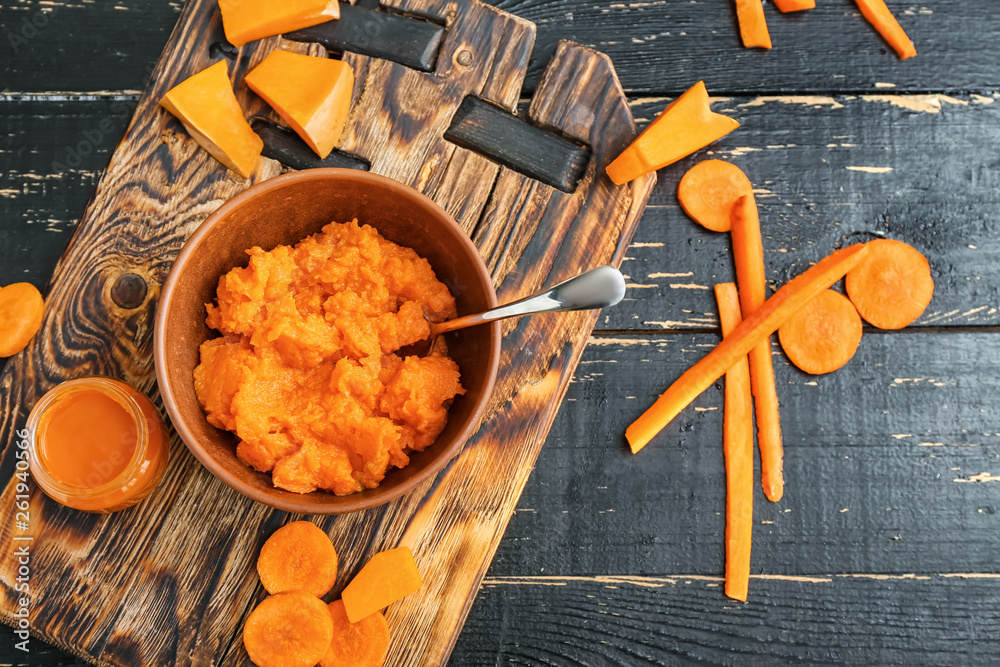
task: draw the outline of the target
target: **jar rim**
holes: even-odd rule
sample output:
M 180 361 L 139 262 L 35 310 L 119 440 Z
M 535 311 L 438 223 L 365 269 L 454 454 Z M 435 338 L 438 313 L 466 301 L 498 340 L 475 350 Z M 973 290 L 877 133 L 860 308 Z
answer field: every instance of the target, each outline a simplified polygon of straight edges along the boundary
M 134 397 L 120 387 L 121 381 L 107 376 L 89 376 L 60 383 L 44 394 L 31 410 L 26 425 L 29 456 L 34 475 L 40 483 L 58 493 L 81 499 L 94 499 L 127 487 L 136 477 L 141 464 L 146 458 L 149 442 L 149 428 L 141 407 Z M 117 476 L 97 487 L 80 487 L 67 484 L 55 478 L 44 467 L 38 454 L 38 440 L 36 432 L 45 412 L 58 401 L 73 393 L 87 389 L 101 391 L 108 395 L 125 408 L 136 425 L 137 430 L 136 445 L 131 459 Z

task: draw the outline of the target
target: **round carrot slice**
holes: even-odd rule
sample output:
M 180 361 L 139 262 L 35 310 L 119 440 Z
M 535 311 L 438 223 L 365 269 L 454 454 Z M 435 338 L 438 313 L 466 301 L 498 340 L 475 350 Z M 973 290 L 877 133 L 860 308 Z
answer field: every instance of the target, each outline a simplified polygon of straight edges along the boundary
M 878 328 L 887 329 L 901 329 L 919 318 L 931 301 L 934 289 L 934 285 L 927 259 L 913 247 L 901 241 L 886 239 L 877 239 L 866 244 L 870 248 L 867 258 L 847 274 L 845 283 L 847 293 L 863 319 Z
M 338 561 L 336 552 L 327 534 L 320 528 L 308 521 L 297 521 L 285 525 L 274 532 L 262 546 L 257 563 L 258 574 L 265 589 L 271 594 L 294 590 L 306 591 L 317 597 L 325 595 L 333 586 L 336 580 Z
M 0 357 L 9 357 L 24 349 L 38 330 L 42 321 L 44 303 L 40 292 L 30 283 L 16 283 L 0 288 Z
M 752 194 L 752 185 L 742 170 L 735 165 L 721 160 L 712 159 L 700 162 L 686 172 L 679 183 L 677 193 L 680 205 L 687 215 L 704 227 L 712 231 L 726 232 L 731 230 L 731 211 L 734 204 L 740 197 Z
M 381 667 L 386 659 L 390 644 L 390 637 L 388 625 L 382 613 L 375 612 L 355 623 L 350 623 L 342 600 L 336 600 L 328 605 L 333 622 L 333 638 L 327 653 L 320 662 L 320 667 Z
M 812 374 L 824 374 L 839 369 L 854 356 L 862 336 L 862 322 L 853 304 L 846 297 L 832 290 L 826 290 L 815 297 L 799 310 L 795 315 L 779 328 L 778 334 L 782 347 L 794 365 L 805 372 Z
M 333 622 L 327 607 L 320 599 L 305 591 L 292 591 L 267 597 L 248 615 L 243 632 L 243 642 L 252 662 L 259 667 L 314 667 L 325 655 L 333 636 Z

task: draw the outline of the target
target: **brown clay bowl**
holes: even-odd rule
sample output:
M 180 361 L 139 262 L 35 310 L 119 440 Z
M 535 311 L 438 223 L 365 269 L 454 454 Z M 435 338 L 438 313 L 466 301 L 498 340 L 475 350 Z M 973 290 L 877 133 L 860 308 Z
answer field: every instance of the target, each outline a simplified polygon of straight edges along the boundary
M 408 467 L 390 470 L 379 487 L 343 497 L 322 491 L 299 495 L 274 487 L 268 474 L 258 473 L 235 457 L 236 437 L 209 424 L 194 392 L 193 371 L 199 361 L 200 343 L 219 334 L 205 325 L 205 304 L 213 301 L 220 276 L 235 267 L 247 265 L 245 250 L 256 245 L 268 250 L 280 244 L 294 244 L 331 221 L 344 222 L 355 218 L 376 228 L 386 239 L 411 248 L 430 262 L 438 277 L 455 295 L 460 316 L 496 307 L 496 296 L 488 270 L 467 235 L 443 209 L 419 192 L 387 178 L 357 170 L 315 169 L 280 176 L 250 188 L 223 205 L 196 230 L 180 253 L 162 289 L 154 329 L 154 356 L 160 393 L 169 418 L 188 448 L 213 474 L 244 496 L 278 509 L 305 514 L 337 514 L 370 508 L 397 498 L 437 473 L 458 453 L 478 425 L 497 374 L 501 330 L 496 322 L 448 334 L 449 353 L 459 365 L 466 395 L 457 397 L 450 409 L 447 425 L 434 444 L 411 457 Z

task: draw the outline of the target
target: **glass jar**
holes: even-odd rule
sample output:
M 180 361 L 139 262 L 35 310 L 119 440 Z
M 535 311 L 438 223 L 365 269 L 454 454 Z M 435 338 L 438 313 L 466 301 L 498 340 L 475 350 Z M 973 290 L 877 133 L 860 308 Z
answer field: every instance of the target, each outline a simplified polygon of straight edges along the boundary
M 32 409 L 27 422 L 29 461 L 32 478 L 49 497 L 66 506 L 92 512 L 109 513 L 129 507 L 146 497 L 160 481 L 168 464 L 169 445 L 164 426 L 155 407 L 149 399 L 122 381 L 105 377 L 88 377 L 61 383 L 45 394 Z

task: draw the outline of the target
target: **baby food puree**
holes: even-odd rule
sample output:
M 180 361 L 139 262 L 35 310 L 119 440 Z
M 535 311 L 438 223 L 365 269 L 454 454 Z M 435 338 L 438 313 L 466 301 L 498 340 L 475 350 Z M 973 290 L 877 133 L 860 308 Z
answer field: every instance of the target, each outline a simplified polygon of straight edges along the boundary
M 458 368 L 440 339 L 426 357 L 402 357 L 394 352 L 429 335 L 426 317 L 438 322 L 456 315 L 455 301 L 445 285 L 437 280 L 428 262 L 413 251 L 382 238 L 375 229 L 355 222 L 330 224 L 293 247 L 281 245 L 269 251 L 251 247 L 248 267 L 234 269 L 220 278 L 216 304 L 207 304 L 207 324 L 224 335 L 201 344 L 201 364 L 194 370 L 195 390 L 211 424 L 238 435 L 237 457 L 260 472 L 270 471 L 274 486 L 301 494 L 323 489 L 342 495 L 378 486 L 390 467 L 404 467 L 409 461 L 408 452 L 426 449 L 446 425 L 447 409 L 456 395 L 463 393 Z

